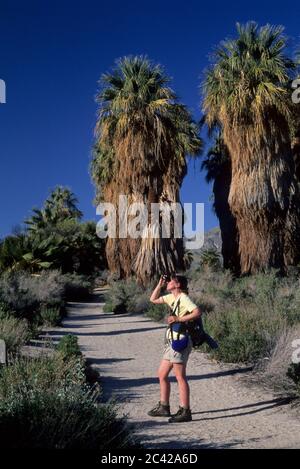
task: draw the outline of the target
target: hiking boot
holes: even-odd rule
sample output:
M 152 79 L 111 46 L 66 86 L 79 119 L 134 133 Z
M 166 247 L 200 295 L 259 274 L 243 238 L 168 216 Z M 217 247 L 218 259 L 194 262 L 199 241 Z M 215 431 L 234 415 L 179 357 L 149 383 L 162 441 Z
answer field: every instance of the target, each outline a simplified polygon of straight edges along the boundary
M 186 422 L 192 421 L 191 409 L 186 409 L 180 406 L 178 412 L 169 419 L 169 423 Z
M 158 405 L 148 412 L 148 415 L 154 417 L 170 417 L 171 413 L 170 412 L 170 406 L 168 405 L 161 404 L 160 400 L 158 404 Z

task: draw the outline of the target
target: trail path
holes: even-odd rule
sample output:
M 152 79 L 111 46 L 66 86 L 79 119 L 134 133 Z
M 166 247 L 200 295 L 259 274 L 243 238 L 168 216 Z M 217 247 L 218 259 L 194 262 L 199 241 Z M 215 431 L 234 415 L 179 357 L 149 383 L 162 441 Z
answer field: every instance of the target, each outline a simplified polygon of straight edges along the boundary
M 285 401 L 256 388 L 249 388 L 240 378 L 250 372 L 248 368 L 221 367 L 201 353 L 193 351 L 190 357 L 187 370 L 191 392 L 191 407 L 194 421 L 187 423 L 169 424 L 167 419 L 148 417 L 147 412 L 159 401 L 159 386 L 156 374 L 162 353 L 164 325 L 154 322 L 140 315 L 120 315 L 106 314 L 102 312 L 103 300 L 100 292 L 92 303 L 73 303 L 69 305 L 68 317 L 64 321 L 62 327 L 50 333 L 54 340 L 68 333 L 77 334 L 82 352 L 100 370 L 105 400 L 113 395 L 123 402 L 123 412 L 129 415 L 129 419 L 138 426 L 137 432 L 146 448 L 168 449 L 175 448 L 300 448 L 300 419 Z M 178 390 L 176 381 L 172 374 L 171 381 L 171 412 L 176 412 L 178 407 Z

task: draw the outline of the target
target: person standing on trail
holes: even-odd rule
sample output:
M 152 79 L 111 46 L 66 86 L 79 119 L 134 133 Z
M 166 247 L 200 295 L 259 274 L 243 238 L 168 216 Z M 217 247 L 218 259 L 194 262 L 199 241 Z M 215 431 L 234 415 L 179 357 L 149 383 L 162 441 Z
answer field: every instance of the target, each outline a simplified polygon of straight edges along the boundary
M 150 301 L 155 304 L 166 304 L 172 308 L 172 314 L 167 317 L 168 327 L 165 338 L 165 348 L 163 353 L 163 357 L 158 370 L 158 376 L 160 384 L 160 400 L 157 406 L 148 412 L 148 415 L 154 417 L 170 417 L 169 423 L 192 421 L 192 417 L 190 407 L 190 393 L 189 386 L 186 375 L 186 369 L 187 363 L 192 347 L 192 341 L 190 336 L 187 337 L 187 345 L 183 350 L 177 351 L 172 348 L 172 337 L 171 328 L 177 323 L 182 323 L 199 318 L 201 314 L 200 310 L 191 300 L 188 296 L 188 283 L 186 277 L 182 275 L 174 274 L 167 279 L 162 276 L 158 284 L 152 293 Z M 168 378 L 169 374 L 173 368 L 179 388 L 180 404 L 177 414 L 171 416 L 169 400 L 170 400 L 170 382 Z M 168 294 L 160 296 L 162 286 L 166 286 Z

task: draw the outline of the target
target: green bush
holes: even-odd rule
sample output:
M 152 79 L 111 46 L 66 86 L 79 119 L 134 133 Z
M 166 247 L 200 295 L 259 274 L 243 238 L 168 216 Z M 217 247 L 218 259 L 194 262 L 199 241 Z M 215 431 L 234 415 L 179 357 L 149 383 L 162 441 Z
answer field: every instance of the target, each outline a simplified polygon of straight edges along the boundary
M 133 313 L 140 312 L 141 308 L 148 303 L 146 302 L 144 297 L 142 304 L 141 302 L 141 296 L 145 294 L 145 292 L 143 288 L 137 284 L 136 280 L 132 279 L 125 280 L 113 281 L 111 287 L 105 295 L 104 299 L 105 303 L 103 310 L 105 312 L 114 312 L 115 314 L 126 313 L 128 312 Z
M 113 403 L 97 404 L 99 394 L 92 390 L 86 383 L 84 358 L 72 352 L 67 359 L 65 354 L 55 351 L 50 355 L 44 353 L 36 358 L 20 357 L 11 361 L 7 367 L 3 367 L 0 372 L 0 446 L 7 448 L 52 448 L 65 449 L 69 448 L 92 449 L 99 449 L 128 448 L 134 444 L 133 433 L 125 418 L 117 418 L 118 407 Z
M 82 300 L 88 298 L 93 285 L 92 281 L 83 275 L 73 274 L 62 274 L 58 271 L 44 271 L 39 274 L 32 274 L 22 271 L 6 273 L 0 277 L 0 303 L 2 307 L 12 315 L 18 318 L 25 318 L 33 325 L 45 323 L 47 325 L 58 325 L 60 321 L 65 315 L 65 302 L 71 300 Z
M 65 274 L 61 276 L 61 282 L 63 286 L 64 292 L 64 299 L 67 301 L 80 301 L 88 299 L 93 287 L 93 283 L 91 279 L 83 275 L 75 274 Z
M 285 324 L 284 319 L 278 317 L 271 317 L 267 312 L 264 316 L 256 308 L 249 308 L 241 310 L 230 310 L 210 313 L 204 316 L 204 327 L 219 343 L 219 348 L 213 352 L 216 357 L 225 362 L 254 362 L 261 357 L 270 354 L 276 342 L 277 337 Z
M 285 328 L 296 325 L 300 323 L 300 298 L 299 279 L 295 274 L 283 278 L 278 276 L 278 272 L 274 269 L 266 273 L 233 279 L 228 271 L 215 272 L 209 271 L 192 271 L 187 273 L 190 278 L 189 289 L 191 298 L 198 304 L 203 313 L 205 326 L 208 333 L 218 340 L 220 346 L 218 350 L 205 349 L 218 359 L 228 362 L 248 362 L 255 363 L 263 357 L 270 356 L 280 335 Z
M 15 353 L 19 351 L 20 347 L 24 345 L 28 341 L 31 336 L 27 321 L 25 319 L 19 320 L 13 317 L 10 317 L 5 314 L 0 314 L 0 339 L 4 340 L 6 344 L 7 352 L 10 353 Z
M 66 313 L 66 310 L 64 302 L 60 301 L 61 302 L 53 302 L 53 305 L 50 301 L 49 303 L 44 305 L 40 305 L 40 309 L 39 314 L 42 324 L 49 327 L 49 326 L 53 326 L 54 327 L 59 326 Z
M 50 355 L 46 354 L 42 354 L 36 358 L 24 357 L 19 357 L 11 361 L 8 366 L 2 368 L 0 374 L 0 400 L 4 400 L 8 399 L 12 396 L 19 397 L 17 396 L 29 397 L 35 393 L 44 393 L 64 395 L 70 393 L 73 389 L 79 387 L 86 390 L 86 385 L 84 363 L 82 357 L 73 357 L 65 360 L 63 355 L 57 352 Z
M 163 320 L 168 312 L 167 306 L 166 305 L 162 305 L 150 303 L 150 306 L 146 309 L 145 314 L 148 317 L 155 321 L 159 322 Z
M 42 392 L 36 393 L 32 396 L 23 396 L 18 399 L 13 399 L 0 404 L 0 444 L 2 448 L 30 448 L 65 449 L 86 449 L 104 451 L 136 447 L 131 426 L 128 425 L 126 418 L 117 418 L 117 409 L 114 404 L 96 405 L 88 394 L 84 395 L 80 392 L 62 396 Z
M 57 346 L 57 351 L 62 355 L 64 359 L 68 359 L 72 357 L 76 357 L 81 355 L 80 347 L 79 346 L 78 341 L 78 337 L 74 335 L 68 334 L 61 338 Z
M 40 275 L 33 275 L 27 272 L 12 272 L 3 274 L 0 278 L 0 300 L 6 307 L 15 317 L 28 319 L 30 323 L 36 323 L 41 321 L 40 312 L 41 307 L 58 305 L 62 305 L 64 288 L 61 282 L 61 274 L 57 271 L 42 272 Z
M 134 295 L 132 299 L 132 304 L 131 309 L 133 313 L 140 314 L 144 313 L 148 310 L 151 305 L 150 299 L 151 292 L 149 291 L 145 291 L 141 293 Z

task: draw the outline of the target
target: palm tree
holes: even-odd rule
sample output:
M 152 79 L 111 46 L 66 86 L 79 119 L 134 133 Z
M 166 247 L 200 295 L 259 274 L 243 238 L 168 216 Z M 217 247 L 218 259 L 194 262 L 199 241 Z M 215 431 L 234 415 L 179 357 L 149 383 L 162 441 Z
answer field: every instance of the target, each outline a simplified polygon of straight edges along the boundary
M 240 273 L 240 260 L 238 252 L 238 234 L 236 224 L 236 220 L 231 211 L 228 201 L 232 174 L 230 156 L 227 148 L 223 140 L 221 133 L 217 132 L 214 137 L 214 144 L 209 150 L 205 159 L 200 167 L 206 171 L 206 180 L 208 183 L 213 182 L 213 193 L 214 197 L 213 208 L 219 220 L 222 240 L 222 247 L 223 265 L 225 269 L 229 269 L 237 275 Z
M 136 202 L 146 203 L 149 214 L 151 207 L 151 203 L 168 204 L 179 201 L 179 189 L 187 170 L 186 155 L 198 155 L 201 147 L 198 129 L 186 107 L 179 103 L 175 94 L 168 86 L 169 80 L 159 65 L 154 65 L 146 57 L 126 57 L 118 61 L 116 69 L 111 73 L 103 75 L 101 82 L 102 87 L 97 97 L 99 112 L 96 128 L 96 139 L 92 164 L 92 174 L 97 190 L 96 200 L 110 202 L 119 209 L 118 201 L 120 193 L 126 195 L 129 204 Z M 122 278 L 135 274 L 140 282 L 145 284 L 154 276 L 164 271 L 168 272 L 184 268 L 183 253 L 183 240 L 179 238 L 162 238 L 161 233 L 163 219 L 158 225 L 151 225 L 149 220 L 142 238 L 107 238 L 106 253 L 110 271 Z
M 228 149 L 231 161 L 232 176 L 228 200 L 231 211 L 236 220 L 239 237 L 239 252 L 242 273 L 249 273 L 273 267 L 283 270 L 286 262 L 284 253 L 287 240 L 293 241 L 295 200 L 299 200 L 291 148 L 289 124 L 291 116 L 291 94 L 289 86 L 294 64 L 285 54 L 286 41 L 283 35 L 283 28 L 266 25 L 260 28 L 253 21 L 244 25 L 237 24 L 238 38 L 221 43 L 214 55 L 214 64 L 206 73 L 204 85 L 204 110 L 208 124 L 218 123 L 222 130 L 224 142 Z M 293 227 L 286 233 L 287 219 L 293 220 Z
M 17 234 L 8 236 L 0 242 L 0 272 L 9 271 L 27 270 L 33 273 L 41 270 L 50 268 L 52 265 L 45 254 L 45 250 L 40 242 L 29 237 L 24 233 L 19 233 Z
M 51 193 L 47 199 L 45 203 L 45 210 L 50 210 L 54 219 L 61 220 L 67 218 L 72 218 L 77 220 L 81 219 L 83 214 L 77 207 L 78 201 L 76 197 L 72 191 L 68 188 L 61 186 L 57 186 Z
M 46 200 L 42 209 L 35 208 L 32 210 L 33 214 L 29 219 L 25 221 L 28 227 L 29 231 L 37 231 L 41 229 L 50 229 L 58 223 L 64 220 L 69 219 L 80 220 L 82 217 L 82 213 L 77 206 L 78 201 L 74 194 L 67 188 L 58 185 L 50 194 Z
M 201 250 L 200 265 L 202 268 L 207 269 L 217 270 L 221 268 L 221 261 L 220 254 L 217 250 L 216 248 L 210 248 Z

